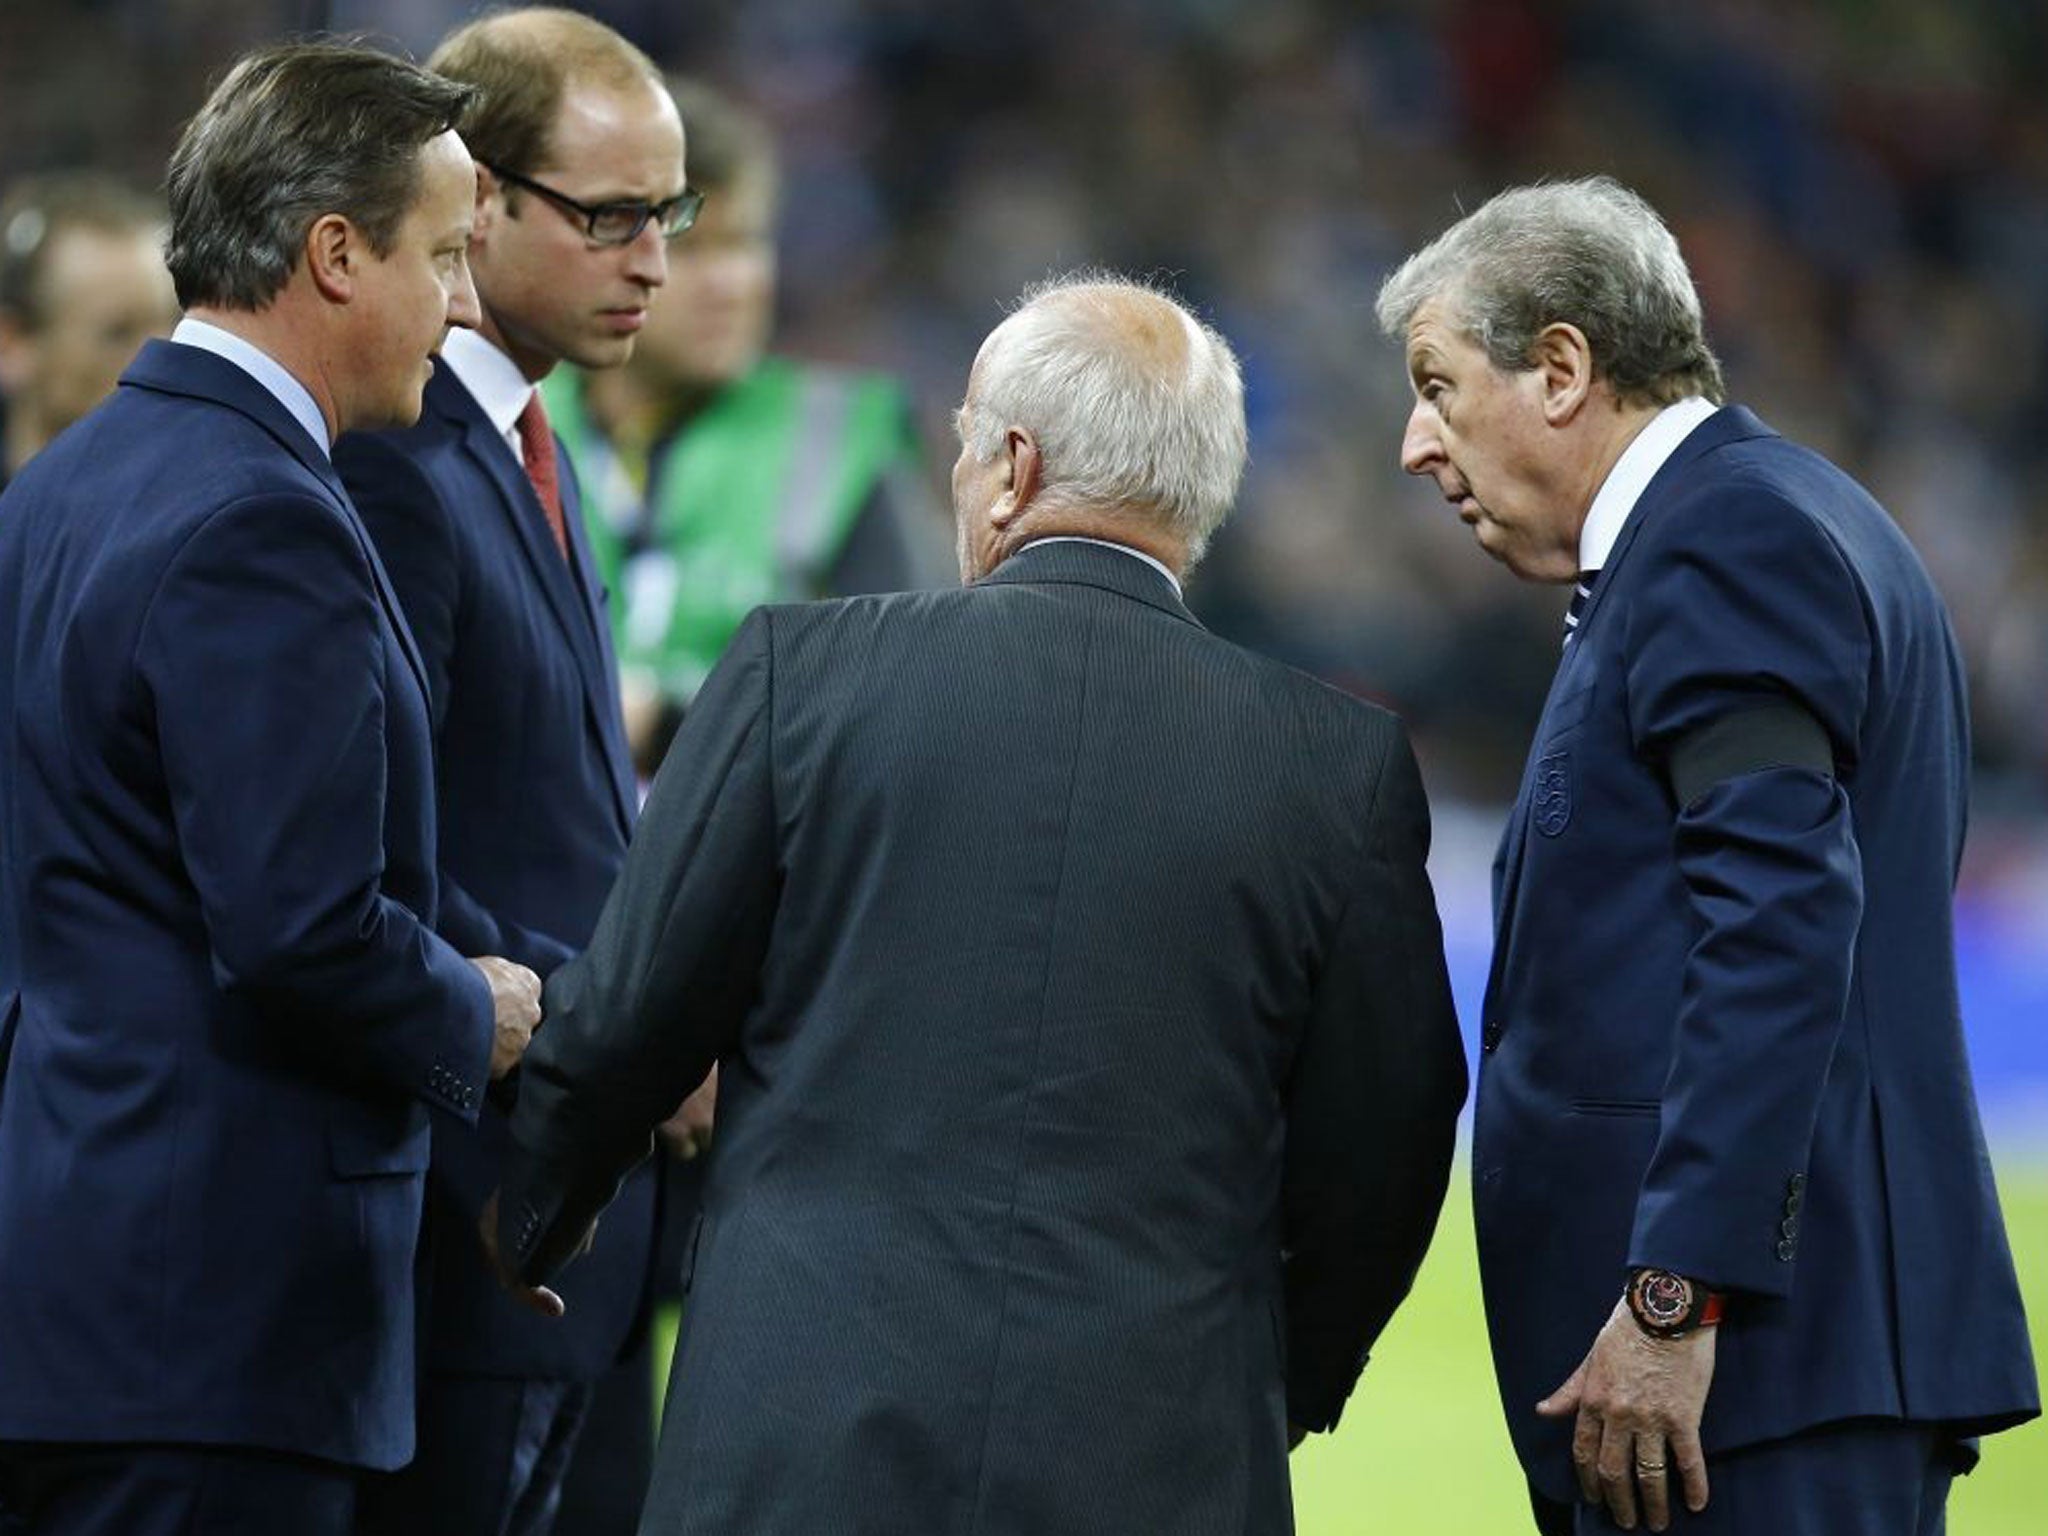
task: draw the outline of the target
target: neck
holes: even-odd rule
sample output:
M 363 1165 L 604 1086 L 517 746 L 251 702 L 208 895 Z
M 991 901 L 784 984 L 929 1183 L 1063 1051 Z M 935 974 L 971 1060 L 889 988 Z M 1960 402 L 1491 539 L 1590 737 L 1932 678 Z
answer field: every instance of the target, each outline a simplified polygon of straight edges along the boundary
M 588 371 L 584 376 L 583 401 L 593 421 L 611 437 L 638 435 L 651 439 L 677 430 L 703 411 L 724 386 L 720 383 L 651 377 L 630 362 L 621 368 Z
M 1158 525 L 1156 512 L 1124 505 L 1079 507 L 1029 511 L 999 535 L 998 555 L 992 566 L 1005 560 L 1029 543 L 1053 537 L 1076 537 L 1102 540 L 1142 552 L 1161 562 L 1179 580 L 1184 580 L 1189 561 L 1186 541 Z
M 336 381 L 340 371 L 317 337 L 299 322 L 283 298 L 268 309 L 252 311 L 197 305 L 189 309 L 186 316 L 226 331 L 255 346 L 286 370 L 308 391 L 321 413 L 331 443 L 346 427 Z
M 552 371 L 559 359 L 523 348 L 506 335 L 489 305 L 485 302 L 477 329 L 480 335 L 508 357 L 530 384 L 538 384 Z
M 1577 541 L 1597 495 L 1626 449 L 1663 407 L 1655 404 L 1641 405 L 1612 402 L 1610 410 L 1600 410 L 1594 402 L 1595 416 L 1588 423 L 1588 451 L 1575 482 L 1562 488 L 1579 510 L 1571 536 L 1576 559 Z

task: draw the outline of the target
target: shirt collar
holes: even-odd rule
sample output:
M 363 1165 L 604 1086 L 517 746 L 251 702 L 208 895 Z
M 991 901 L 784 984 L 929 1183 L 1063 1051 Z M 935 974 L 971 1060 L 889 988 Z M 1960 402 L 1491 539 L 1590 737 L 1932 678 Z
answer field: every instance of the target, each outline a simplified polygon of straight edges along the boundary
M 1582 572 L 1602 569 L 1640 496 L 1670 456 L 1696 427 L 1716 413 L 1720 407 L 1697 395 L 1665 407 L 1644 426 L 1621 454 L 1594 499 L 1582 528 L 1579 546 L 1579 565 Z
M 1064 542 L 1084 543 L 1115 550 L 1137 559 L 1154 568 L 1170 585 L 1176 597 L 1184 597 L 1182 583 L 1167 566 L 1155 557 L 1141 550 L 1109 540 L 1079 535 L 1052 535 L 1031 540 L 1019 550 L 1042 545 Z
M 535 389 L 505 353 L 473 329 L 451 329 L 441 348 L 442 359 L 475 400 L 495 429 L 517 449 L 516 422 Z
M 171 341 L 215 354 L 242 369 L 272 395 L 305 430 L 324 456 L 331 458 L 331 447 L 326 420 L 309 390 L 281 364 L 249 340 L 210 323 L 188 316 L 180 319 L 171 336 Z

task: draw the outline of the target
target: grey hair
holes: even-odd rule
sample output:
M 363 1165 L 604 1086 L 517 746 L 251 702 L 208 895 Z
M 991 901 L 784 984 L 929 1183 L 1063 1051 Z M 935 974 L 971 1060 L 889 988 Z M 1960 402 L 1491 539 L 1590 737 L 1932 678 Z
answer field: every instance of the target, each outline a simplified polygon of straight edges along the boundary
M 1232 508 L 1248 454 L 1241 371 L 1229 343 L 1170 294 L 1146 282 L 1092 269 L 1059 277 L 1027 288 L 1016 310 L 992 333 L 982 349 L 965 419 L 965 446 L 983 463 L 995 456 L 1008 429 L 1019 426 L 1035 434 L 1043 463 L 1043 497 L 1048 506 L 1121 506 L 1156 514 L 1186 545 L 1191 566 Z
M 476 91 L 391 55 L 343 40 L 285 42 L 252 51 L 233 67 L 184 129 L 168 166 L 167 189 L 171 220 L 166 256 L 180 303 L 251 311 L 265 307 L 290 279 L 310 225 L 329 212 L 356 222 L 376 255 L 388 254 L 418 191 L 420 148 L 455 125 Z
M 1662 405 L 1696 394 L 1720 404 L 1725 393 L 1719 365 L 1707 343 L 1698 295 L 1673 235 L 1645 200 L 1609 177 L 1516 187 L 1498 194 L 1403 263 L 1382 285 L 1376 304 L 1377 321 L 1391 338 L 1404 340 L 1418 310 L 1433 299 L 1443 301 L 1447 321 L 1482 348 L 1501 372 L 1526 371 L 1541 330 L 1554 323 L 1571 323 L 1588 337 L 1595 372 L 1625 403 Z

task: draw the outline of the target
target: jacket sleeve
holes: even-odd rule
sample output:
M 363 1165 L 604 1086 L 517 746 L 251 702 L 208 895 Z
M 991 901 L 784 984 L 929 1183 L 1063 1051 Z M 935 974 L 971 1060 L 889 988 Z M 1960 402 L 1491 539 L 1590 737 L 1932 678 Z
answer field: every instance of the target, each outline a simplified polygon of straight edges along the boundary
M 453 527 L 460 510 L 449 507 L 413 457 L 395 441 L 377 434 L 347 434 L 337 444 L 336 463 L 356 507 L 372 535 L 427 673 L 437 761 L 440 757 L 463 602 L 463 566 Z M 443 866 L 437 869 L 438 906 L 435 929 L 465 956 L 499 955 L 525 965 L 545 978 L 575 952 L 570 944 L 492 912 Z
M 587 951 L 552 976 L 544 995 L 545 1022 L 526 1057 L 500 1206 L 500 1251 L 529 1283 L 540 1283 L 561 1266 L 630 1168 L 648 1153 L 652 1131 L 732 1045 L 754 999 L 780 890 L 771 761 L 771 626 L 759 609 L 743 625 L 698 695 L 655 782 L 619 880 L 609 896 Z
M 1288 1406 L 1291 1422 L 1312 1431 L 1334 1428 L 1371 1348 L 1408 1291 L 1430 1241 L 1446 1190 L 1459 1110 L 1466 1096 L 1467 1070 L 1450 991 L 1436 907 L 1425 865 L 1430 835 L 1427 800 L 1405 735 L 1397 726 L 1381 767 L 1361 863 L 1286 1088 L 1286 1141 L 1283 1180 Z
M 1638 1201 L 1628 1262 L 1672 1269 L 1723 1288 L 1785 1295 L 1792 1283 L 1797 1208 L 1827 1072 L 1844 1023 L 1863 903 L 1863 874 L 1849 800 L 1836 774 L 1852 772 L 1866 703 L 1872 641 L 1859 587 L 1835 543 L 1813 519 L 1771 494 L 1752 490 L 1666 520 L 1674 531 L 1653 550 L 1625 643 L 1629 725 L 1637 754 L 1661 765 L 1680 742 L 1761 702 L 1790 703 L 1825 731 L 1837 771 L 1767 766 L 1728 775 L 1674 808 L 1673 851 L 1696 929 L 1686 960 L 1656 1146 Z
M 153 700 L 171 810 L 186 870 L 199 896 L 219 984 L 257 997 L 281 1026 L 313 1031 L 339 1071 L 366 1075 L 473 1118 L 487 1077 L 494 1016 L 488 987 L 478 972 L 381 888 L 387 782 L 385 647 L 368 554 L 339 509 L 310 497 L 266 496 L 231 504 L 208 519 L 172 558 L 141 627 L 135 662 Z

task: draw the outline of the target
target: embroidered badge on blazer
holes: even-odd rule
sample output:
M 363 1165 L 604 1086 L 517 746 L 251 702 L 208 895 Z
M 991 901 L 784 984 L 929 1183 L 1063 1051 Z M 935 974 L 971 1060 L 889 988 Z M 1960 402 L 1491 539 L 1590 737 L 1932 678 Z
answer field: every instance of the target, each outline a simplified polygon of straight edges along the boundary
M 1544 755 L 1537 764 L 1533 798 L 1533 818 L 1538 831 L 1548 837 L 1558 837 L 1569 823 L 1572 809 L 1569 769 L 1569 752 L 1561 750 Z

